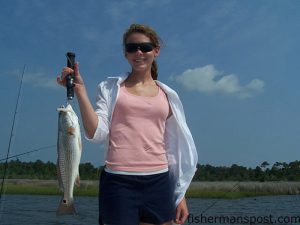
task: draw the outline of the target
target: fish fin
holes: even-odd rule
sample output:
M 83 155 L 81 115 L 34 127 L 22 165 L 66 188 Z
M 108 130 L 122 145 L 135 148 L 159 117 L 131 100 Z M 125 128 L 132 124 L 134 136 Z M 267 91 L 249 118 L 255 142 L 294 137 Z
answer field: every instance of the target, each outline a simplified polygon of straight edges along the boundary
M 70 135 L 74 135 L 75 133 L 75 128 L 73 127 L 69 127 L 67 130 L 67 134 Z
M 60 191 L 64 192 L 62 191 L 64 191 L 63 184 L 61 176 L 61 172 L 60 172 L 58 160 L 57 161 L 57 174 L 59 186 Z
M 80 185 L 80 179 L 79 172 L 75 180 L 75 184 L 78 188 Z
M 75 202 L 71 201 L 68 203 L 63 199 L 62 199 L 58 207 L 57 212 L 57 216 L 68 215 L 75 215 L 76 213 L 74 203 Z

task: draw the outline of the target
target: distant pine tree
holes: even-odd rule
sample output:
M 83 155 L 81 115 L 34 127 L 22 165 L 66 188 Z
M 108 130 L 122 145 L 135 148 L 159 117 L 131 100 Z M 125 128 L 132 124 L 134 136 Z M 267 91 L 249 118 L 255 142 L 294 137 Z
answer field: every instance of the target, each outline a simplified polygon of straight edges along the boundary
M 297 160 L 289 163 L 283 162 L 276 162 L 271 168 L 267 161 L 264 161 L 261 165 L 254 168 L 248 168 L 234 164 L 230 167 L 222 166 L 213 166 L 208 164 L 204 165 L 197 164 L 197 170 L 193 179 L 193 181 L 300 181 L 300 161 Z M 9 161 L 7 169 L 7 179 L 57 179 L 57 173 L 56 164 L 50 161 L 46 162 L 39 160 L 32 162 L 23 162 L 18 159 Z M 83 180 L 98 180 L 103 168 L 103 167 L 96 168 L 91 162 L 81 163 L 79 167 L 80 178 Z M 0 163 L 0 176 L 3 176 L 4 167 L 4 163 Z

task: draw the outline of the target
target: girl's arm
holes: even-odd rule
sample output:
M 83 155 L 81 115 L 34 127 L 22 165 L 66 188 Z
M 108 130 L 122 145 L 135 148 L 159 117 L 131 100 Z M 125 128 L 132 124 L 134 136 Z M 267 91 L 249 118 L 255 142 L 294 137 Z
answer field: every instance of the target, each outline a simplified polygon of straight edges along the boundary
M 75 78 L 74 85 L 74 89 L 78 102 L 82 119 L 82 120 L 86 135 L 88 138 L 92 138 L 94 135 L 98 125 L 98 118 L 90 101 L 88 97 L 86 89 L 82 78 L 79 71 L 79 65 L 77 62 L 74 67 L 74 71 L 70 68 L 68 67 L 64 67 L 60 76 L 57 77 L 57 81 L 60 85 L 65 86 L 66 84 L 66 76 L 69 74 L 74 72 Z

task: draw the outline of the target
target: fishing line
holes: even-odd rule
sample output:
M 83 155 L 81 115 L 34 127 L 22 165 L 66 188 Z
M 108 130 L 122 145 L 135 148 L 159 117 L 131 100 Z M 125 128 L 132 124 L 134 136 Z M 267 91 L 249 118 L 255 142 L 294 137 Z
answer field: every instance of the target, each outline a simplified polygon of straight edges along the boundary
M 9 155 L 11 146 L 12 139 L 15 123 L 16 116 L 20 99 L 22 86 L 24 74 L 25 73 L 26 65 L 24 65 L 23 70 L 21 77 L 21 79 L 18 92 L 17 100 L 14 112 L 13 119 L 10 136 L 7 152 L 7 154 L 5 160 L 3 175 L 2 180 L 0 194 L 0 203 L 2 199 L 3 190 L 4 186 L 4 181 L 6 176 L 8 164 Z
M 207 207 L 200 213 L 203 214 L 213 207 L 213 206 L 217 204 L 218 200 L 215 201 Z M 231 192 L 236 190 L 237 189 L 239 184 L 241 183 L 239 182 L 237 182 L 232 188 L 232 189 L 225 193 L 223 197 L 226 197 L 227 194 Z
M 29 154 L 33 152 L 37 152 L 38 151 L 47 149 L 52 148 L 57 146 L 55 145 L 48 145 L 50 146 L 46 146 L 35 149 L 28 151 L 15 155 L 11 156 L 7 158 L 4 158 L 0 159 L 0 162 L 5 160 L 7 159 L 16 158 L 20 156 Z

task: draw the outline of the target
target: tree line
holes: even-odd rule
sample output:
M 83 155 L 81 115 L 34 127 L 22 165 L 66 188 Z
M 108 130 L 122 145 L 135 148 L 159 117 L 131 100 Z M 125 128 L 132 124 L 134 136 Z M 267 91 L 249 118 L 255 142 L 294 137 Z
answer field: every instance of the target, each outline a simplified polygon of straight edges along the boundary
M 57 168 L 55 163 L 48 161 L 49 162 L 44 162 L 40 160 L 36 160 L 35 162 L 23 162 L 19 160 L 12 160 L 7 163 L 7 168 L 6 179 L 43 179 L 48 180 L 53 179 L 57 179 Z M 97 180 L 101 171 L 101 168 L 96 168 L 89 162 L 85 163 L 80 163 L 79 169 L 80 179 L 85 180 Z M 0 163 L 0 176 L 3 176 L 4 168 L 6 163 Z
M 260 165 L 255 168 L 248 168 L 234 164 L 229 167 L 220 166 L 202 165 L 197 166 L 198 169 L 194 177 L 194 181 L 262 181 L 300 181 L 300 161 L 297 160 L 289 163 L 283 162 L 277 162 L 272 165 L 265 161 Z
M 198 164 L 196 173 L 192 181 L 300 181 L 300 161 L 297 160 L 289 163 L 281 162 L 277 162 L 272 165 L 265 161 L 260 165 L 255 168 L 249 168 L 235 164 L 228 166 L 213 166 L 208 164 L 204 165 Z M 6 178 L 11 179 L 57 179 L 57 173 L 56 164 L 50 161 L 46 162 L 39 160 L 32 162 L 23 162 L 19 160 L 10 160 L 7 165 L 7 171 Z M 80 176 L 82 180 L 98 180 L 98 179 L 103 167 L 94 167 L 90 162 L 80 163 L 79 170 Z M 5 163 L 0 163 L 0 176 L 3 176 Z

